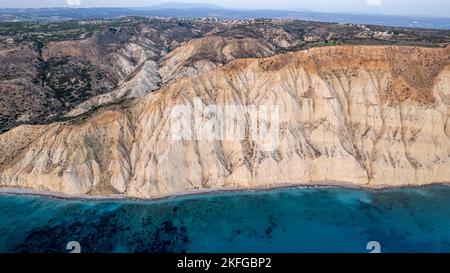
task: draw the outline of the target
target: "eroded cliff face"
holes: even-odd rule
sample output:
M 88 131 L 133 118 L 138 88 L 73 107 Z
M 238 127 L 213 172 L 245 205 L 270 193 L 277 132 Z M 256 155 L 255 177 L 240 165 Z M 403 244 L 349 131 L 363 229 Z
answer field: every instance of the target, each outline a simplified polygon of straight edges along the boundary
M 153 60 L 149 55 L 157 55 L 154 50 L 152 51 L 136 44 L 130 44 L 123 49 L 121 54 L 113 55 L 118 56 L 116 65 L 122 67 L 126 76 L 118 85 L 117 89 L 112 92 L 93 97 L 79 105 L 69 112 L 66 116 L 73 117 L 80 115 L 99 106 L 116 102 L 123 99 L 138 98 L 178 79 L 198 75 L 224 65 L 238 58 L 255 57 L 267 57 L 274 54 L 274 46 L 265 41 L 251 38 L 225 38 L 217 36 L 208 36 L 203 38 L 195 39 L 181 45 L 174 50 L 163 57 L 158 61 Z M 136 60 L 134 66 L 130 64 L 130 60 Z M 132 55 L 142 56 L 132 58 Z
M 87 194 L 98 195 L 121 194 L 132 197 L 151 198 L 187 191 L 209 189 L 268 187 L 289 184 L 297 185 L 340 184 L 368 187 L 384 187 L 449 182 L 450 175 L 450 48 L 434 49 L 407 47 L 385 47 L 344 46 L 319 48 L 267 58 L 241 59 L 197 76 L 182 78 L 138 100 L 107 107 L 93 113 L 65 122 L 39 126 L 21 126 L 0 135 L 0 186 L 25 188 L 75 194 Z M 194 98 L 200 98 L 205 105 L 278 105 L 280 109 L 280 135 L 275 150 L 268 152 L 261 148 L 261 143 L 245 138 L 241 140 L 174 140 L 171 130 L 173 123 L 171 112 L 176 105 L 193 105 Z

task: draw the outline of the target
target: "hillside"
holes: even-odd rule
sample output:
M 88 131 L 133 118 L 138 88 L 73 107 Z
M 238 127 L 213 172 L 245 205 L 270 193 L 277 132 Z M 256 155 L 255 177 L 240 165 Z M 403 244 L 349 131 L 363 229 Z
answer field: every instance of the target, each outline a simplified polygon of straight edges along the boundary
M 0 135 L 0 185 L 4 187 L 33 189 L 79 195 L 83 194 L 98 195 L 120 194 L 130 197 L 151 198 L 189 191 L 235 188 L 261 188 L 285 185 L 348 185 L 375 188 L 448 182 L 450 175 L 450 48 L 429 48 L 405 46 L 330 46 L 279 54 L 265 58 L 273 49 L 263 43 L 248 54 L 260 54 L 259 58 L 241 58 L 234 61 L 233 49 L 238 48 L 240 52 L 255 40 L 233 42 L 213 39 L 207 48 L 214 49 L 207 59 L 225 65 L 219 66 L 213 65 L 201 73 L 184 73 L 186 64 L 202 62 L 201 58 L 192 58 L 192 43 L 187 43 L 181 55 L 175 52 L 166 56 L 163 63 L 170 63 L 170 75 L 188 75 L 178 79 L 166 78 L 168 84 L 142 98 L 111 105 L 66 121 L 34 126 L 20 126 Z M 171 129 L 174 121 L 170 113 L 176 105 L 192 105 L 197 97 L 206 105 L 278 105 L 280 109 L 280 135 L 273 151 L 262 150 L 262 143 L 248 138 L 229 140 L 174 140 Z M 246 120 L 245 127 L 251 126 L 244 115 L 236 118 Z M 207 120 L 215 116 L 206 115 Z
M 204 73 L 228 63 L 238 58 L 267 57 L 280 53 L 331 45 L 409 45 L 431 47 L 446 47 L 450 41 L 450 31 L 409 29 L 359 25 L 332 24 L 289 20 L 208 20 L 154 19 L 129 17 L 116 20 L 103 20 L 73 21 L 58 23 L 0 23 L 0 64 L 2 68 L 0 75 L 0 133 L 22 124 L 45 124 L 77 116 L 106 105 L 143 96 L 181 78 Z

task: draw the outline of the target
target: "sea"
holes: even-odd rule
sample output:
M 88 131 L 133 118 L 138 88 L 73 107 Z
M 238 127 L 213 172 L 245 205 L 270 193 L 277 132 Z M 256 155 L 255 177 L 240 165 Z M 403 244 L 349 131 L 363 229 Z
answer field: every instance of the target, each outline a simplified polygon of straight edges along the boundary
M 0 195 L 0 253 L 63 253 L 75 251 L 85 253 L 322 253 L 367 253 L 375 251 L 385 253 L 411 253 L 420 252 L 435 253 L 450 252 L 450 186 L 430 186 L 421 188 L 402 188 L 376 191 L 357 189 L 331 188 L 288 188 L 265 191 L 231 192 L 203 194 L 163 199 L 154 201 L 65 199 L 37 196 L 11 195 Z

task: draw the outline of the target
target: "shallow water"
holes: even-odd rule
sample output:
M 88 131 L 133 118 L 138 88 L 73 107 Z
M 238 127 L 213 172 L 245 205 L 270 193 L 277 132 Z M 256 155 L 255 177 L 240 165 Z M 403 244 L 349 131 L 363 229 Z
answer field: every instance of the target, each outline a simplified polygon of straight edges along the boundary
M 368 241 L 379 241 L 382 252 L 450 252 L 450 186 L 433 186 L 414 189 L 397 189 L 382 191 L 373 191 L 333 188 L 311 189 L 281 189 L 264 192 L 215 193 L 155 201 L 139 201 L 119 200 L 115 201 L 65 200 L 44 197 L 0 195 L 0 252 L 68 252 L 65 247 L 69 241 L 79 241 L 82 252 L 292 252 L 369 252 L 366 248 Z

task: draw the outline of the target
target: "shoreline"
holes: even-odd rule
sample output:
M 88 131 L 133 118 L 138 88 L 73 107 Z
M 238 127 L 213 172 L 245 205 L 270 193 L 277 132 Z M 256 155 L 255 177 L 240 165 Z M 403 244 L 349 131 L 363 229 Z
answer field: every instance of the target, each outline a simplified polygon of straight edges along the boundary
M 256 193 L 274 191 L 272 190 L 293 189 L 326 189 L 328 188 L 362 190 L 378 192 L 388 190 L 405 189 L 414 189 L 425 188 L 435 186 L 450 186 L 450 182 L 439 182 L 421 185 L 382 186 L 378 187 L 373 187 L 361 186 L 349 183 L 331 183 L 299 184 L 282 184 L 251 188 L 219 188 L 209 189 L 191 190 L 169 194 L 151 198 L 141 198 L 133 197 L 121 194 L 105 195 L 90 195 L 86 194 L 74 195 L 48 191 L 44 191 L 29 189 L 12 188 L 4 187 L 0 187 L 0 197 L 5 195 L 39 197 L 64 200 L 71 200 L 75 201 L 79 200 L 98 201 L 135 201 L 144 202 L 169 200 L 184 197 L 192 197 L 211 194 L 241 193 L 252 192 Z

